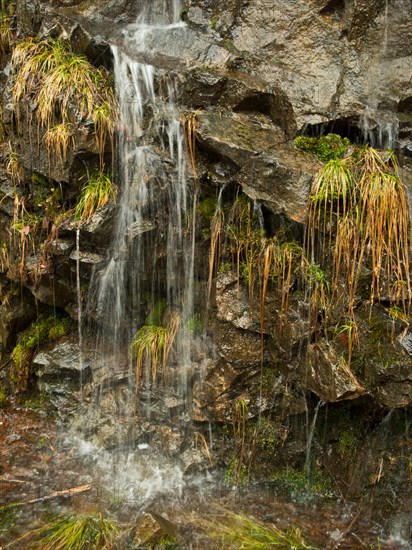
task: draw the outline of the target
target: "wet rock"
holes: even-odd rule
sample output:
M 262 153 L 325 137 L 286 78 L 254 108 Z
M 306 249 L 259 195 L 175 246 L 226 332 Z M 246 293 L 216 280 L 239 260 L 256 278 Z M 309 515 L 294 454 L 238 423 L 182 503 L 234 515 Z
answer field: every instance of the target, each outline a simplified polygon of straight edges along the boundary
M 84 383 L 91 377 L 90 361 L 81 354 L 79 349 L 78 344 L 68 341 L 59 343 L 47 351 L 43 351 L 35 355 L 33 362 L 33 368 L 38 380 L 37 384 L 40 391 L 46 392 L 48 394 L 57 394 L 62 395 L 68 398 L 71 392 L 79 390 Z
M 409 407 L 412 403 L 412 372 L 407 372 L 404 380 L 396 381 L 392 381 L 382 384 L 376 388 L 376 396 L 380 403 L 385 407 L 389 409 Z
M 225 322 L 221 322 L 216 319 L 210 322 L 208 328 L 209 333 L 213 336 L 213 341 L 216 347 L 217 352 L 221 358 L 236 368 L 252 368 L 260 365 L 261 359 L 261 339 L 259 334 L 237 328 L 230 323 Z M 265 361 L 269 357 L 265 354 Z
M 261 313 L 259 289 L 254 289 L 254 294 L 250 296 L 249 291 L 242 282 L 238 282 L 236 274 L 232 271 L 218 276 L 216 280 L 216 295 L 215 297 L 217 310 L 216 314 L 217 318 L 221 321 L 229 322 L 237 328 L 259 333 L 261 332 Z M 275 293 L 271 292 L 266 295 L 264 311 L 264 323 L 263 330 L 265 334 L 271 333 L 275 325 L 277 306 Z
M 15 342 L 18 333 L 28 326 L 37 316 L 37 308 L 32 296 L 25 290 L 21 293 L 20 289 L 12 290 L 5 294 L 6 298 L 0 306 L 0 350 L 10 349 Z
M 231 114 L 219 112 L 209 112 L 199 116 L 198 136 L 203 146 L 214 152 L 216 156 L 228 159 L 238 167 L 238 179 L 245 193 L 253 200 L 258 201 L 277 214 L 284 214 L 293 221 L 303 222 L 307 212 L 307 201 L 313 178 L 320 166 L 287 144 L 283 131 L 264 116 L 251 115 L 240 113 Z
M 296 362 L 289 365 L 289 366 L 281 361 L 277 364 L 278 368 L 283 371 L 285 375 L 300 382 L 305 389 L 313 392 L 322 400 L 326 402 L 335 402 L 341 400 L 349 400 L 358 398 L 366 392 L 366 390 L 348 367 L 344 358 L 338 355 L 332 344 L 327 342 L 322 341 L 315 344 L 310 344 L 307 349 Z
M 9 444 L 13 443 L 14 442 L 18 441 L 22 438 L 21 437 L 18 433 L 13 433 L 5 437 L 5 441 Z
M 79 260 L 82 264 L 94 265 L 102 262 L 105 259 L 100 255 L 95 253 L 89 252 L 78 251 L 74 250 L 70 255 L 70 259 L 75 261 Z

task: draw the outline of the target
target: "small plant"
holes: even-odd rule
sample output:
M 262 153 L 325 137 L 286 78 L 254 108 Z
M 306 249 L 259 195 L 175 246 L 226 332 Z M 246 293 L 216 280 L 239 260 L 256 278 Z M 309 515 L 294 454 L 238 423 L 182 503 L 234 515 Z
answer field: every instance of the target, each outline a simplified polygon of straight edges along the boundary
M 68 515 L 57 516 L 45 525 L 28 533 L 19 539 L 27 541 L 31 544 L 31 548 L 40 548 L 43 550 L 82 550 L 86 549 L 97 550 L 107 550 L 114 547 L 115 541 L 119 534 L 118 527 L 113 521 L 106 519 L 100 514 L 91 514 L 78 516 Z
M 27 97 L 31 97 L 37 107 L 35 114 L 39 126 L 47 131 L 45 141 L 49 149 L 58 143 L 58 154 L 67 155 L 67 150 L 73 143 L 72 137 L 76 127 L 84 121 L 91 120 L 94 124 L 95 134 L 102 167 L 105 142 L 107 137 L 113 138 L 117 109 L 114 93 L 110 79 L 105 69 L 98 69 L 91 64 L 85 56 L 74 53 L 69 43 L 61 39 L 40 40 L 36 38 L 29 38 L 16 46 L 13 52 L 11 63 L 15 76 L 13 91 L 13 99 L 18 118 L 20 114 L 20 107 L 23 102 L 27 103 Z M 73 116 L 73 107 L 77 112 L 77 116 Z M 71 128 L 70 123 L 76 126 Z
M 323 162 L 327 162 L 334 159 L 338 159 L 343 157 L 347 151 L 350 145 L 350 142 L 348 138 L 343 138 L 336 134 L 330 133 L 325 136 L 313 137 L 303 136 L 297 137 L 294 141 L 295 147 L 299 149 L 307 152 L 313 155 Z
M 172 317 L 167 327 L 163 327 L 154 325 L 146 325 L 140 328 L 135 335 L 131 344 L 130 349 L 132 357 L 136 360 L 136 391 L 139 388 L 143 381 L 150 385 L 156 385 L 158 379 L 158 375 L 163 373 L 166 367 L 169 357 L 178 329 L 180 321 L 179 315 L 175 314 Z M 145 371 L 143 368 L 144 364 L 146 367 Z
M 0 409 L 4 408 L 7 402 L 7 396 L 2 387 L 0 385 Z
M 210 22 L 210 28 L 213 30 L 215 30 L 218 22 L 218 18 L 217 17 L 213 17 Z
M 5 169 L 11 180 L 14 185 L 17 185 L 22 182 L 24 175 L 24 170 L 22 166 L 19 162 L 18 154 L 13 150 L 10 142 L 9 141 L 8 151 L 6 155 L 5 162 Z
M 407 325 L 409 325 L 409 318 L 405 311 L 401 309 L 398 305 L 394 304 L 388 308 L 388 314 L 391 319 L 395 321 L 397 320 L 401 321 Z
M 98 208 L 102 207 L 110 201 L 114 201 L 116 196 L 117 190 L 108 174 L 103 172 L 97 172 L 90 177 L 81 192 L 79 200 L 75 209 L 74 219 L 80 223 L 87 223 L 91 218 Z
M 222 548 L 233 549 L 263 550 L 270 549 L 291 550 L 289 549 L 302 550 L 308 550 L 314 548 L 305 541 L 300 529 L 295 527 L 287 529 L 279 529 L 275 525 L 262 523 L 254 518 L 224 510 L 219 510 L 219 512 L 213 519 L 204 521 L 202 527 L 207 533 L 210 538 L 219 540 Z
M 347 337 L 348 353 L 348 363 L 350 366 L 354 345 L 358 344 L 359 339 L 358 332 L 358 326 L 356 321 L 354 319 L 347 321 L 347 323 L 340 326 L 335 330 L 335 335 L 344 335 Z
M 11 354 L 12 360 L 11 378 L 16 386 L 17 391 L 24 391 L 27 387 L 30 374 L 31 361 L 36 350 L 42 345 L 48 342 L 54 341 L 68 334 L 73 328 L 73 322 L 69 317 L 61 318 L 53 316 L 50 317 L 40 316 L 31 326 L 30 328 L 20 335 L 14 348 Z
M 68 152 L 72 150 L 74 146 L 74 131 L 73 126 L 69 123 L 63 122 L 48 129 L 44 136 L 44 140 L 49 156 L 49 163 L 56 162 L 60 164 L 66 163 Z

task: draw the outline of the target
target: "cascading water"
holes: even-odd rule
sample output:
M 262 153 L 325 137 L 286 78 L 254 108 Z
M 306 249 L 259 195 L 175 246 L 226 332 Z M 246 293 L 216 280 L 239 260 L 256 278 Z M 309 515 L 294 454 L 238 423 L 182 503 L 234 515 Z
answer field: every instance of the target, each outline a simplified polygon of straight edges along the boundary
M 99 464 L 105 463 L 102 476 L 124 488 L 129 496 L 136 490 L 143 501 L 159 490 L 176 491 L 183 483 L 178 454 L 189 446 L 190 414 L 186 391 L 191 352 L 189 323 L 193 313 L 194 229 L 195 224 L 193 202 L 197 199 L 192 180 L 188 178 L 182 125 L 175 104 L 175 83 L 168 73 L 135 59 L 146 58 L 146 40 L 153 33 L 165 33 L 184 28 L 179 21 L 179 3 L 159 0 L 143 7 L 135 24 L 125 29 L 123 35 L 123 47 L 113 46 L 115 85 L 120 110 L 117 149 L 118 208 L 113 236 L 105 264 L 93 273 L 88 310 L 98 328 L 93 363 L 93 387 L 88 389 L 91 396 L 81 420 L 81 449 L 87 457 L 93 455 Z M 156 383 L 156 374 L 146 368 L 143 373 L 137 372 L 130 352 L 132 340 L 143 324 L 162 331 L 171 318 L 178 326 L 171 356 L 172 366 L 165 375 L 167 390 Z M 179 443 L 164 444 L 167 437 Z M 99 446 L 113 451 L 98 450 Z M 156 433 L 156 421 L 161 433 Z
M 391 4 L 389 0 L 385 0 L 385 4 L 383 10 L 381 20 L 381 29 L 380 33 L 381 39 L 378 43 L 376 49 L 371 55 L 368 71 L 366 77 L 366 100 L 364 112 L 362 119 L 362 137 L 364 143 L 369 143 L 372 147 L 385 148 L 394 148 L 397 142 L 399 129 L 399 121 L 392 109 L 386 109 L 380 103 L 380 89 L 385 87 L 385 82 L 388 73 L 391 69 L 390 62 L 389 32 L 391 11 L 400 8 Z

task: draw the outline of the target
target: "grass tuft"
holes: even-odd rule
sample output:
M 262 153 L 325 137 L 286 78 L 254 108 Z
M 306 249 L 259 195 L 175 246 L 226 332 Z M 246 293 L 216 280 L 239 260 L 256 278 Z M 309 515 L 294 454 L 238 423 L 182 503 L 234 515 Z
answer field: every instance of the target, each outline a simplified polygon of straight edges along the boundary
M 315 259 L 311 265 L 317 265 L 320 270 L 322 265 L 333 264 L 330 276 L 330 301 L 347 321 L 349 340 L 349 364 L 353 346 L 358 340 L 355 310 L 358 299 L 358 283 L 365 268 L 371 273 L 371 279 L 369 300 L 371 304 L 383 298 L 402 309 L 405 318 L 409 317 L 411 290 L 409 275 L 409 211 L 406 193 L 399 176 L 396 159 L 392 151 L 380 151 L 366 146 L 344 160 L 331 160 L 320 171 L 314 183 L 311 195 L 308 228 L 307 257 Z M 319 309 L 325 306 L 322 293 L 315 299 Z M 317 282 L 315 290 L 321 288 Z
M 75 141 L 74 138 L 74 132 L 73 125 L 69 123 L 63 122 L 50 128 L 47 131 L 44 136 L 44 140 L 49 156 L 49 163 L 55 162 L 60 163 L 66 163 L 68 152 L 73 149 Z
M 110 80 L 106 71 L 95 67 L 82 55 L 74 53 L 69 43 L 61 39 L 40 40 L 36 38 L 30 38 L 15 46 L 11 61 L 12 69 L 16 75 L 13 90 L 13 100 L 19 117 L 21 104 L 29 98 L 37 105 L 36 114 L 38 125 L 48 131 L 57 127 L 48 138 L 53 143 L 59 133 L 68 136 L 67 121 L 78 124 L 90 120 L 94 122 L 96 139 L 102 164 L 105 144 L 107 136 L 113 138 L 114 129 L 117 112 L 116 102 Z
M 221 548 L 251 550 L 264 550 L 271 549 L 288 550 L 292 549 L 297 550 L 315 549 L 305 541 L 300 529 L 296 527 L 292 527 L 288 529 L 281 529 L 272 524 L 266 524 L 248 516 L 234 513 L 223 509 L 216 515 L 215 521 L 202 519 L 201 528 L 207 532 L 208 536 L 212 539 L 218 539 L 221 544 Z
M 155 325 L 144 325 L 138 330 L 133 339 L 130 348 L 132 356 L 136 361 L 136 389 L 144 382 L 151 385 L 156 385 L 159 375 L 163 374 L 168 362 L 169 357 L 179 326 L 180 318 L 176 313 L 172 317 L 167 327 L 163 327 Z M 146 369 L 142 369 L 145 365 Z
M 91 176 L 82 190 L 75 210 L 74 219 L 81 223 L 87 223 L 91 218 L 98 208 L 102 207 L 110 201 L 115 201 L 117 190 L 110 177 L 107 173 L 101 172 L 97 172 Z
M 86 549 L 95 550 L 106 550 L 114 548 L 113 544 L 119 533 L 119 530 L 114 522 L 103 518 L 101 514 L 90 514 L 81 516 L 65 515 L 56 517 L 45 525 L 28 533 L 21 539 L 28 539 L 32 548 L 40 548 L 43 550 L 82 550 Z

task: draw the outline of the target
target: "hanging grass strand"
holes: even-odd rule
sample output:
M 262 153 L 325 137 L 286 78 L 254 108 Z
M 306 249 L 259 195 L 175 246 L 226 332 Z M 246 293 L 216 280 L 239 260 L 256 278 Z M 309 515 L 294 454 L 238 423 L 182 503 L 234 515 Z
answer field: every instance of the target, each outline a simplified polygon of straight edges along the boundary
M 347 320 L 345 331 L 349 336 L 349 365 L 353 347 L 358 341 L 358 330 L 355 312 L 358 296 L 359 282 L 363 273 L 370 273 L 370 285 L 369 300 L 371 305 L 383 299 L 388 300 L 391 305 L 400 305 L 405 316 L 409 316 L 411 293 L 409 270 L 410 223 L 407 196 L 399 175 L 396 159 L 392 151 L 379 151 L 370 147 L 355 150 L 352 156 L 342 160 L 332 160 L 323 167 L 314 183 L 310 198 L 308 229 L 307 255 L 313 267 L 317 260 L 321 266 L 331 261 L 331 301 Z M 318 282 L 312 288 L 318 295 L 321 288 Z M 319 302 L 320 295 L 312 297 L 312 302 Z M 313 312 L 313 316 L 317 315 L 318 306 Z

